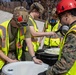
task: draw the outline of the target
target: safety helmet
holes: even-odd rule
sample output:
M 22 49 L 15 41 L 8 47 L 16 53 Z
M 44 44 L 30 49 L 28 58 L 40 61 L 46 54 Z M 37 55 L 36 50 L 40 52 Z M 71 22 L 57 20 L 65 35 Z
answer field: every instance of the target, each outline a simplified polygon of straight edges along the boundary
M 18 6 L 20 7 L 16 7 L 14 10 L 13 17 L 17 22 L 23 22 L 23 21 L 27 22 L 28 20 L 28 13 L 26 9 L 22 6 Z
M 30 10 L 36 9 L 42 14 L 44 12 L 44 8 L 40 3 L 36 2 L 35 2 L 31 5 Z
M 57 14 L 59 14 L 65 11 L 70 10 L 76 8 L 76 0 L 61 0 L 58 4 L 56 8 L 57 10 Z

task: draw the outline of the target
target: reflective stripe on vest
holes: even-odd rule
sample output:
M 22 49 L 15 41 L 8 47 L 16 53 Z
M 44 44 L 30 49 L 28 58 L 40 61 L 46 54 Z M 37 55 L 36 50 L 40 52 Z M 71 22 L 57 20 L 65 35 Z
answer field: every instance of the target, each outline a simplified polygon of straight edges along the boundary
M 34 21 L 33 20 L 30 16 L 29 18 L 33 24 L 35 31 L 38 32 L 38 30 L 36 22 Z
M 61 55 L 64 44 L 65 40 L 66 40 L 66 36 L 71 32 L 72 32 L 76 33 L 76 25 L 72 26 L 74 27 L 71 27 L 64 37 L 63 41 L 62 42 L 60 48 L 61 46 L 59 56 L 58 60 L 62 59 L 61 58 Z M 63 74 L 64 75 L 76 75 L 76 60 L 71 68 L 67 73 Z
M 26 28 L 25 26 L 24 28 L 20 30 L 21 29 L 18 29 L 17 38 L 16 37 L 16 42 L 17 48 L 16 46 L 17 51 L 16 49 L 17 53 L 17 57 L 19 61 L 22 55 L 22 46 L 24 38 L 24 35 L 25 31 L 23 31 L 27 29 Z
M 7 29 L 8 25 L 8 24 L 10 20 L 9 20 L 5 22 L 3 22 L 0 26 L 0 36 L 3 40 L 2 41 L 2 50 L 6 56 L 8 54 L 9 46 L 9 39 L 7 31 L 8 27 Z M 2 68 L 5 63 L 1 58 L 0 61 L 0 70 Z M 6 43 L 7 43 L 7 44 L 6 45 Z
M 60 44 L 60 38 L 49 38 L 45 37 L 44 42 L 45 45 L 50 46 L 59 46 Z M 46 32 L 57 31 L 58 30 L 59 22 L 58 20 L 58 22 L 53 28 L 52 30 L 52 27 L 49 23 L 46 30 L 44 31 Z M 47 21 L 46 20 L 46 22 L 47 22 Z
M 35 31 L 38 32 L 38 29 L 36 23 L 31 17 L 30 15 L 29 18 L 33 24 Z M 37 51 L 39 47 L 39 42 L 32 42 L 34 50 L 35 51 Z M 26 46 L 26 51 L 28 51 L 28 48 Z M 37 38 L 37 37 L 32 36 L 32 37 Z

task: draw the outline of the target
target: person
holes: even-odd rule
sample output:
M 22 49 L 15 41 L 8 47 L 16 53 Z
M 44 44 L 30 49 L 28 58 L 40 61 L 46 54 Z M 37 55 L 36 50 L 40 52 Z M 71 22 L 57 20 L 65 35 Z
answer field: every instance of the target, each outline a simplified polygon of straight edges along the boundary
M 39 37 L 44 36 L 48 36 L 56 34 L 53 32 L 39 32 L 38 29 L 35 19 L 37 19 L 41 16 L 44 11 L 44 10 L 43 6 L 39 3 L 38 2 L 34 2 L 31 6 L 29 12 L 29 18 L 28 23 L 31 35 L 32 42 L 34 49 L 35 53 L 39 48 L 38 36 Z M 29 55 L 28 52 L 28 49 L 26 47 L 26 54 L 25 52 L 26 56 L 26 58 L 28 54 Z M 30 60 L 31 60 L 30 57 L 31 56 L 28 56 L 28 58 L 25 59 Z
M 43 32 L 50 32 L 54 31 L 58 33 L 56 34 L 59 34 L 59 36 L 49 36 L 51 37 L 46 36 L 44 39 L 43 49 L 50 48 L 59 47 L 60 45 L 60 40 L 61 36 L 58 32 L 59 29 L 61 26 L 60 22 L 56 14 L 55 15 L 56 9 L 57 8 L 53 8 L 52 12 L 50 13 L 49 14 L 48 18 L 45 22 L 44 25 Z M 42 36 L 39 41 L 42 42 L 43 38 Z
M 27 10 L 29 10 L 31 5 L 32 3 L 33 5 L 34 0 L 26 0 L 27 4 Z
M 64 35 L 64 39 L 62 41 L 61 45 L 61 49 L 59 57 L 59 60 L 52 66 L 46 71 L 39 74 L 37 75 L 76 75 L 76 70 L 75 72 L 76 68 L 76 1 L 74 0 L 61 0 L 57 5 L 57 13 L 59 17 L 61 24 L 62 22 L 63 28 L 66 23 L 67 29 L 67 31 L 62 33 L 66 33 Z
M 42 61 L 36 58 L 35 55 L 31 41 L 31 39 L 28 29 L 29 31 L 28 23 L 27 25 L 28 18 L 28 14 L 25 8 L 21 6 L 17 7 L 14 9 L 14 11 L 13 18 L 10 20 L 8 20 L 4 22 L 0 25 L 0 73 L 3 73 L 1 71 L 3 66 L 8 63 L 11 63 L 21 61 L 22 59 L 21 60 L 22 54 L 22 50 L 23 52 L 22 48 L 23 40 L 25 40 L 29 50 L 29 54 L 30 53 L 32 58 L 34 61 L 34 62 L 39 64 L 43 62 Z

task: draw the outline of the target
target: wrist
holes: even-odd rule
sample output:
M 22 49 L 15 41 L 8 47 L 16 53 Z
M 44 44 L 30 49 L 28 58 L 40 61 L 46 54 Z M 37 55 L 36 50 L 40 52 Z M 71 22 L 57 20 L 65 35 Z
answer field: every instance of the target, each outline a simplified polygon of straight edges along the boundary
M 32 55 L 32 59 L 36 58 L 35 54 L 33 57 Z

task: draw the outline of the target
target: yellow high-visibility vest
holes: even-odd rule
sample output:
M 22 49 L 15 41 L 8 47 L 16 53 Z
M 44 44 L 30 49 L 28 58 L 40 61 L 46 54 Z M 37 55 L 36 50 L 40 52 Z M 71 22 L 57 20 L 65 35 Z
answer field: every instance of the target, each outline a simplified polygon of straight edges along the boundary
M 59 46 L 60 44 L 60 38 L 55 38 L 49 37 L 51 38 L 45 37 L 44 42 L 45 45 L 50 46 Z M 58 20 L 57 24 L 52 28 L 52 26 L 50 24 L 49 25 L 47 20 L 46 23 L 47 25 L 48 23 L 46 30 L 44 31 L 46 32 L 57 31 L 58 30 L 59 22 Z
M 34 42 L 33 40 L 32 43 L 35 53 L 39 48 L 39 42 L 37 41 Z M 38 29 L 36 23 L 31 17 L 30 15 L 29 17 L 29 21 L 30 19 L 33 24 L 35 31 L 38 32 Z M 26 46 L 26 51 L 28 51 L 28 48 Z M 36 37 L 32 36 L 34 38 L 38 38 Z
M 9 50 L 9 40 L 8 27 L 10 20 L 7 21 L 3 22 L 0 26 L 0 36 L 3 40 L 2 41 L 2 50 L 7 57 Z M 22 35 L 20 34 L 20 30 L 18 28 L 18 31 L 16 39 L 16 49 L 17 55 L 17 59 L 20 60 L 22 54 L 22 44 L 24 39 L 24 35 Z M 2 68 L 5 63 L 5 61 L 1 59 L 0 60 L 0 69 L 2 69 Z M 21 46 L 21 47 L 18 47 L 19 43 Z M 26 27 L 24 27 L 25 29 L 26 31 Z
M 76 25 L 72 26 L 74 27 L 71 27 L 64 37 L 64 38 L 61 43 L 59 56 L 58 60 L 62 59 L 61 58 L 61 55 L 62 49 L 64 45 L 67 35 L 71 32 L 72 32 L 76 33 Z M 73 65 L 67 73 L 61 75 L 76 75 L 76 60 Z

